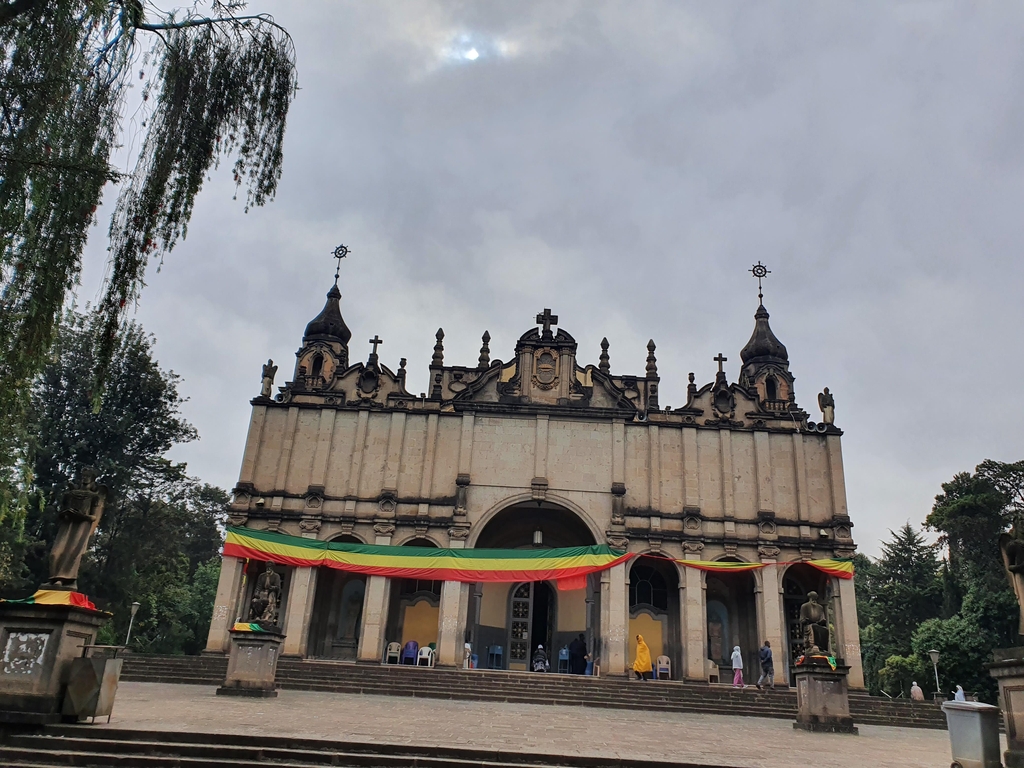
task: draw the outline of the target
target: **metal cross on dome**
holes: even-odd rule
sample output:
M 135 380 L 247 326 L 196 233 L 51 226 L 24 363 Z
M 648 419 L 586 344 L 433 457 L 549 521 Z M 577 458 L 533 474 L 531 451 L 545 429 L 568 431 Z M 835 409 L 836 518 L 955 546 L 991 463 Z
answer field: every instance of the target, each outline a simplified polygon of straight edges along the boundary
M 763 301 L 762 286 L 762 279 L 766 278 L 767 275 L 772 273 L 759 260 L 750 270 L 753 276 L 758 279 L 759 294 L 759 300 Z
M 333 258 L 337 259 L 337 264 L 335 278 L 335 285 L 337 285 L 340 274 L 340 268 L 341 260 L 347 256 L 350 252 L 348 247 L 342 244 L 336 247 L 332 252 Z

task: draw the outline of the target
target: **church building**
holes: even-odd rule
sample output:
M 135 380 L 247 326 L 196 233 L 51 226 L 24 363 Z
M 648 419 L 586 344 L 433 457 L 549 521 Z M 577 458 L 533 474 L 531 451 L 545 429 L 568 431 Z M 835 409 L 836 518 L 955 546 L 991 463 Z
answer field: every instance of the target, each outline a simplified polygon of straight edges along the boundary
M 804 644 L 798 614 L 812 591 L 828 612 L 834 654 L 850 665 L 849 686 L 863 688 L 854 583 L 814 566 L 815 560 L 851 558 L 855 550 L 847 506 L 841 443 L 826 390 L 821 424 L 798 405 L 788 351 L 772 331 L 763 302 L 754 313 L 753 333 L 739 352 L 740 380 L 729 382 L 719 354 L 714 380 L 699 387 L 690 373 L 685 407 L 661 408 L 655 344 L 650 341 L 645 371 L 627 373 L 613 369 L 604 339 L 595 364 L 581 359 L 576 340 L 547 308 L 522 335 L 508 361 L 492 359 L 486 331 L 477 361 L 445 362 L 444 331 L 437 330 L 426 393 L 407 392 L 405 358 L 394 371 L 380 361 L 375 336 L 366 361 L 349 359 L 352 334 L 342 316 L 337 279 L 322 310 L 305 328 L 291 381 L 273 393 L 271 369 L 253 406 L 239 477 L 228 512 L 230 525 L 318 540 L 401 547 L 526 549 L 605 545 L 636 556 L 586 577 L 585 589 L 561 590 L 551 582 L 467 583 L 390 578 L 318 567 L 280 566 L 284 656 L 380 663 L 388 643 L 435 644 L 437 665 L 462 666 L 466 642 L 483 667 L 525 671 L 537 644 L 556 652 L 582 633 L 602 675 L 624 675 L 634 659 L 635 635 L 643 634 L 653 657 L 666 656 L 675 680 L 730 680 L 732 647 L 741 647 L 748 675 L 758 669 L 757 651 L 766 639 L 774 649 L 776 681 L 785 684 Z M 254 581 L 240 558 L 224 556 L 207 650 L 226 653 L 232 624 L 245 620 Z

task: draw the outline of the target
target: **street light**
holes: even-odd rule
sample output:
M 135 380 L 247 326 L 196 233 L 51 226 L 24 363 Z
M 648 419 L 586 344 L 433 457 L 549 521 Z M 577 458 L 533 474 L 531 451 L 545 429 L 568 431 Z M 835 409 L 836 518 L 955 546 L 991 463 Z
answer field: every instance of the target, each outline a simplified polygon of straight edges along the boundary
M 130 639 L 133 623 L 135 617 L 141 605 L 139 602 L 136 601 L 131 603 L 131 610 L 130 621 L 126 639 L 125 646 L 128 646 Z
M 936 686 L 936 692 L 940 691 L 939 677 L 937 670 L 937 665 L 940 655 L 939 651 L 934 649 L 927 652 L 933 664 Z

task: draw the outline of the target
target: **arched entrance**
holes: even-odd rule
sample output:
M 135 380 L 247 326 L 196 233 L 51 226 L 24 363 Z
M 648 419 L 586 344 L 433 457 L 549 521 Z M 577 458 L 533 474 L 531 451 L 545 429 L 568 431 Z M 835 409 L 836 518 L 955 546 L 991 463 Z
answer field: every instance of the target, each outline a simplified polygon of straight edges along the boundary
M 633 561 L 630 571 L 629 600 L 629 659 L 636 659 L 636 634 L 642 635 L 651 652 L 652 661 L 663 655 L 670 659 L 672 676 L 677 679 L 682 676 L 682 660 L 678 570 L 672 562 L 662 558 L 641 556 Z
M 308 656 L 315 658 L 331 658 L 356 661 L 361 628 L 366 582 L 366 576 L 320 566 L 317 573 L 316 588 L 308 638 Z M 354 537 L 342 536 L 333 541 L 353 543 L 363 543 Z
M 739 645 L 743 657 L 745 682 L 749 684 L 751 675 L 756 683 L 759 668 L 758 655 L 760 640 L 758 634 L 757 609 L 754 575 L 749 572 L 727 573 L 709 572 L 706 578 L 707 644 L 708 657 L 720 667 L 721 682 L 732 681 L 732 668 L 731 655 L 734 647 Z
M 806 603 L 810 592 L 816 592 L 820 603 L 826 606 L 829 623 L 833 623 L 834 618 L 828 599 L 830 595 L 829 579 L 820 571 L 801 562 L 788 567 L 783 578 L 784 613 L 786 618 L 787 646 L 785 657 L 789 665 L 791 681 L 796 661 L 803 653 L 804 641 L 799 619 L 801 606 Z
M 527 671 L 536 645 L 545 645 L 553 672 L 558 669 L 558 652 L 580 634 L 584 634 L 589 652 L 597 652 L 600 581 L 600 574 L 588 576 L 586 589 L 561 591 L 552 584 L 544 582 L 496 583 L 476 583 L 472 592 L 466 640 L 471 644 L 481 667 Z M 476 548 L 513 549 L 537 548 L 542 549 L 594 545 L 596 540 L 586 522 L 568 508 L 553 503 L 532 501 L 513 505 L 494 515 L 482 529 L 475 543 Z
M 394 578 L 390 584 L 391 594 L 389 602 L 388 620 L 385 633 L 386 643 L 397 642 L 404 645 L 410 641 L 415 641 L 419 647 L 432 647 L 437 648 L 441 589 L 443 582 L 437 581 L 402 578 Z M 425 538 L 417 538 L 403 544 L 402 546 L 414 547 L 437 548 L 437 544 Z

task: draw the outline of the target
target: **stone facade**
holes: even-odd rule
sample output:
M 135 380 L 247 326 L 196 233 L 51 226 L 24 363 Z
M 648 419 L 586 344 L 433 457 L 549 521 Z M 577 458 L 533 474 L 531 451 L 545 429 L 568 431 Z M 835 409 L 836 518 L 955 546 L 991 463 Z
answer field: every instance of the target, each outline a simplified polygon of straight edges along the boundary
M 541 641 L 558 649 L 582 632 L 605 674 L 623 674 L 632 659 L 630 637 L 644 633 L 655 654 L 670 657 L 674 678 L 707 679 L 739 644 L 753 673 L 758 645 L 767 638 L 775 650 L 777 679 L 787 680 L 789 659 L 800 649 L 794 614 L 810 590 L 829 597 L 835 651 L 851 665 L 850 687 L 863 687 L 853 583 L 828 578 L 799 561 L 854 554 L 846 497 L 839 428 L 811 422 L 796 403 L 787 350 L 772 333 L 763 305 L 756 310 L 754 334 L 741 352 L 741 380 L 729 383 L 720 360 L 715 381 L 698 388 L 691 373 L 687 402 L 678 410 L 658 407 L 659 374 L 652 340 L 643 375 L 613 374 L 605 340 L 596 366 L 578 363 L 576 342 L 547 309 L 518 341 L 511 361 L 491 360 L 487 333 L 476 366 L 445 365 L 442 330 L 437 331 L 428 391 L 417 397 L 405 389 L 405 359 L 395 372 L 379 362 L 375 346 L 366 363 L 349 364 L 349 332 L 341 315 L 337 285 L 320 315 L 307 326 L 292 378 L 274 397 L 256 397 L 230 513 L 231 523 L 323 540 L 438 547 L 579 546 L 600 543 L 646 555 L 589 578 L 587 590 L 560 593 L 544 585 L 428 583 L 285 568 L 284 653 L 380 660 L 387 642 L 436 643 L 438 664 L 461 664 L 465 641 L 484 665 L 525 668 L 523 654 Z M 230 627 L 248 601 L 240 562 L 225 558 L 207 650 L 225 652 Z M 743 574 L 716 574 L 678 565 L 671 559 L 760 562 L 767 567 Z

